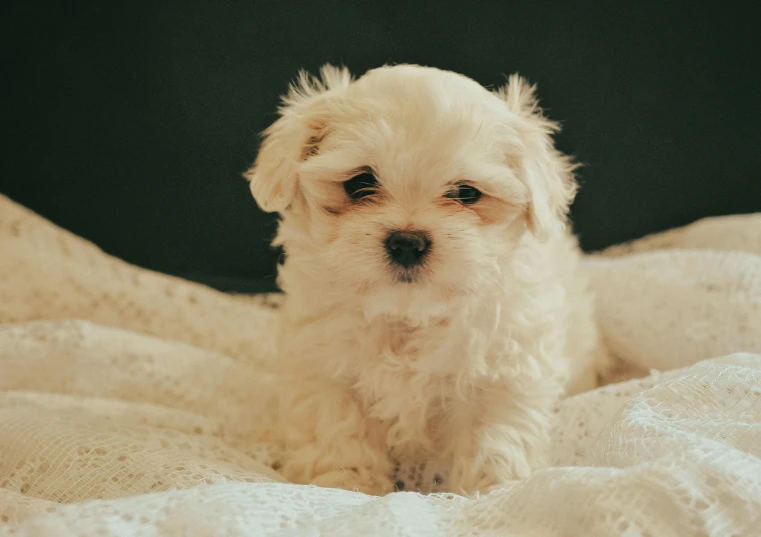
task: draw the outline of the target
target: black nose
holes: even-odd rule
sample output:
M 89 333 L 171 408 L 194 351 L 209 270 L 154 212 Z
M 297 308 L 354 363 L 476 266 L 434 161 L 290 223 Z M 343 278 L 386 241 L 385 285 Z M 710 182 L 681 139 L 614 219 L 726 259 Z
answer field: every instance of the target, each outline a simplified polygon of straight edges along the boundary
M 392 262 L 406 268 L 421 264 L 427 255 L 430 248 L 431 242 L 427 234 L 420 231 L 393 231 L 388 236 L 385 242 L 385 246 L 389 257 Z

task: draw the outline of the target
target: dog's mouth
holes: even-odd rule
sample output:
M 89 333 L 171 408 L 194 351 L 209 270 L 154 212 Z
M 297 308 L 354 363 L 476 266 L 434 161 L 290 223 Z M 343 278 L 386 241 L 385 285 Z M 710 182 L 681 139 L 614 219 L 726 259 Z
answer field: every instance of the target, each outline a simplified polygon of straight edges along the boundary
M 416 276 L 412 274 L 407 271 L 404 271 L 399 274 L 396 275 L 396 280 L 401 283 L 414 283 L 416 280 Z
M 421 267 L 411 268 L 391 267 L 391 272 L 395 282 L 406 284 L 412 284 L 421 281 L 423 277 L 423 272 Z

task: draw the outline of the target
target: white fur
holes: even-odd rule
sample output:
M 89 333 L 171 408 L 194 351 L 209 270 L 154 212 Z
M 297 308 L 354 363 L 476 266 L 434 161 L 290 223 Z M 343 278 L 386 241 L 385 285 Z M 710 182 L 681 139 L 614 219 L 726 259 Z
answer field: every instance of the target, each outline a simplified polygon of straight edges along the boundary
M 586 281 L 578 270 L 579 250 L 565 223 L 576 188 L 572 162 L 555 149 L 551 137 L 558 127 L 542 116 L 531 86 L 515 75 L 504 88 L 491 92 L 464 76 L 430 68 L 400 65 L 376 68 L 354 82 L 346 70 L 325 66 L 319 79 L 302 74 L 283 102 L 281 116 L 267 131 L 255 165 L 246 174 L 260 207 L 282 214 L 276 244 L 283 246 L 287 256 L 278 277 L 286 296 L 279 335 L 279 365 L 285 379 L 278 436 L 287 450 L 282 470 L 291 481 L 385 493 L 391 490 L 391 459 L 435 455 L 450 462 L 450 490 L 471 493 L 527 476 L 545 464 L 552 406 L 565 391 L 590 388 L 603 361 Z M 430 258 L 411 283 L 401 281 L 386 257 L 383 242 L 390 230 L 422 229 L 433 237 Z M 381 185 L 378 196 L 352 203 L 341 185 L 362 167 L 372 167 Z M 463 180 L 485 192 L 481 201 L 469 207 L 444 197 L 451 185 Z

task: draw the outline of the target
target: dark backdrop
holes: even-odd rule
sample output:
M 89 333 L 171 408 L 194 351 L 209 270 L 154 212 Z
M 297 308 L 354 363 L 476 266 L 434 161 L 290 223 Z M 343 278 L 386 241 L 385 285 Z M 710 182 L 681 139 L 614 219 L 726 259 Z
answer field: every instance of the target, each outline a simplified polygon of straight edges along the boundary
M 582 171 L 583 190 L 572 212 L 584 248 L 595 249 L 706 216 L 761 210 L 761 98 L 760 26 L 749 5 L 710 2 L 653 7 L 615 2 L 429 2 L 272 1 L 182 2 L 4 2 L 0 7 L 3 47 L 3 147 L 0 191 L 127 261 L 230 289 L 249 290 L 272 288 L 276 254 L 267 247 L 275 219 L 258 211 L 240 174 L 254 157 L 260 131 L 273 120 L 278 96 L 300 67 L 316 70 L 323 62 L 344 63 L 357 73 L 386 62 L 415 62 L 463 72 L 488 86 L 503 82 L 503 74 L 518 71 L 539 84 L 539 94 L 552 117 L 565 123 L 558 145 L 587 164 Z

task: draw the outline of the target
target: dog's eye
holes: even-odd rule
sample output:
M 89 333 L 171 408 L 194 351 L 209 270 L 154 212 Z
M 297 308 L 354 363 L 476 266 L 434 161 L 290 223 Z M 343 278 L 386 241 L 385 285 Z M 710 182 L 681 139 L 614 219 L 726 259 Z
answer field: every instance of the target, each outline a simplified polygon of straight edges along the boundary
M 362 173 L 344 182 L 343 187 L 347 195 L 353 200 L 357 200 L 374 194 L 377 190 L 378 182 L 372 173 L 365 172 L 367 173 Z
M 460 183 L 456 185 L 455 184 L 453 189 L 446 194 L 446 197 L 453 199 L 463 204 L 469 205 L 478 202 L 482 195 L 480 190 L 470 185 L 464 183 Z

